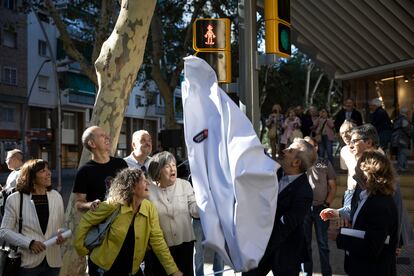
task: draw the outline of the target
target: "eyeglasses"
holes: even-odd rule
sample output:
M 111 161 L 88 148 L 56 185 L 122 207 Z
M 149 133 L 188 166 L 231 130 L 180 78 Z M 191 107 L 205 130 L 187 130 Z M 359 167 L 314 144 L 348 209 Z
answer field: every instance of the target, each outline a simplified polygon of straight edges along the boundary
M 362 140 L 365 140 L 362 138 L 356 138 L 358 139 L 353 139 L 348 143 L 351 145 L 353 145 Z

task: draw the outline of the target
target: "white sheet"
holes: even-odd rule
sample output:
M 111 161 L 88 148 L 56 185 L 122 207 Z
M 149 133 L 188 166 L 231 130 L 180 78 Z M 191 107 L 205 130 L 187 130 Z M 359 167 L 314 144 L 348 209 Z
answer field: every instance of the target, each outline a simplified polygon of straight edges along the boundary
M 272 231 L 277 204 L 278 186 L 276 171 L 280 166 L 264 153 L 264 148 L 261 144 L 249 120 L 218 85 L 216 76 L 213 70 L 205 61 L 193 56 L 185 58 L 185 79 L 182 85 L 182 95 L 184 115 L 184 130 L 193 184 L 205 237 L 205 245 L 217 251 L 235 271 L 246 271 L 256 267 L 264 253 Z M 204 129 L 208 129 L 208 138 L 199 143 L 193 142 L 194 137 Z

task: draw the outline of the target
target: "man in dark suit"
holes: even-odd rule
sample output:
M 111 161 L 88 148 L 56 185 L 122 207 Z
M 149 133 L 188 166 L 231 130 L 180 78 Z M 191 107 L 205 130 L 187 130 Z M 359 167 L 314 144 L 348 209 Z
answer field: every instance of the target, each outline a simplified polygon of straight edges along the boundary
M 354 122 L 358 126 L 362 125 L 363 122 L 361 113 L 357 110 L 354 108 L 354 104 L 353 100 L 349 98 L 344 101 L 344 105 L 342 109 L 338 112 L 335 118 L 335 122 L 334 123 L 336 131 L 339 132 L 341 126 L 345 120 L 349 120 Z
M 260 262 L 258 267 L 243 274 L 245 276 L 264 276 L 271 270 L 274 275 L 299 275 L 300 265 L 306 258 L 305 240 L 303 226 L 304 218 L 311 206 L 313 198 L 313 193 L 308 181 L 306 174 L 307 169 L 312 166 L 316 159 L 316 155 L 311 145 L 302 139 L 296 139 L 287 149 L 283 150 L 280 160 L 283 171 L 278 170 L 278 176 L 285 175 L 279 179 L 279 191 L 276 215 L 272 233 L 269 240 L 265 253 Z

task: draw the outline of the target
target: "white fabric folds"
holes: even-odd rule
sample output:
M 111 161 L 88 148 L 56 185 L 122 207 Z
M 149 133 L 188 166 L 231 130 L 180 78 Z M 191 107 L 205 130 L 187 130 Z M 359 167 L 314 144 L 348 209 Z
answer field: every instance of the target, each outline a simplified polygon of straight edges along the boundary
M 276 171 L 280 166 L 264 153 L 264 148 L 261 144 L 249 120 L 218 85 L 215 73 L 211 67 L 203 60 L 193 56 L 185 58 L 185 79 L 182 84 L 182 96 L 184 115 L 184 131 L 195 194 L 205 237 L 204 245 L 209 247 L 216 251 L 224 258 L 225 262 L 236 271 L 246 271 L 256 267 L 264 253 L 272 231 L 277 204 L 278 186 Z

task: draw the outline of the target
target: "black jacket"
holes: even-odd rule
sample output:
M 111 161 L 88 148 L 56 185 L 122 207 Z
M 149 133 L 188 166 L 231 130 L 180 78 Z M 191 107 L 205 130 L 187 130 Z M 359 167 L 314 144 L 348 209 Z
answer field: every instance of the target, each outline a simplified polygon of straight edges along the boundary
M 354 229 L 366 231 L 364 239 L 339 234 L 336 240 L 338 248 L 348 250 L 349 254 L 347 266 L 347 270 L 350 276 L 367 275 L 391 276 L 396 275 L 396 253 L 398 221 L 397 209 L 392 196 L 379 195 L 370 195 L 360 210 L 355 222 Z M 390 236 L 389 244 L 383 243 L 388 235 Z
M 334 125 L 335 125 L 335 129 L 339 134 L 339 130 L 341 126 L 345 120 L 346 116 L 346 111 L 343 107 L 336 115 Z M 355 122 L 358 126 L 362 125 L 363 122 L 361 113 L 358 110 L 354 109 L 353 109 L 351 115 L 351 120 Z
M 303 225 L 304 219 L 306 215 L 310 210 L 313 199 L 313 193 L 305 172 L 296 179 L 291 183 L 279 194 L 278 198 L 276 215 L 273 230 L 268 245 L 268 249 L 273 252 L 273 264 L 272 269 L 283 273 L 294 268 L 300 268 L 300 264 L 309 258 L 307 255 Z M 283 216 L 283 222 L 280 220 Z

